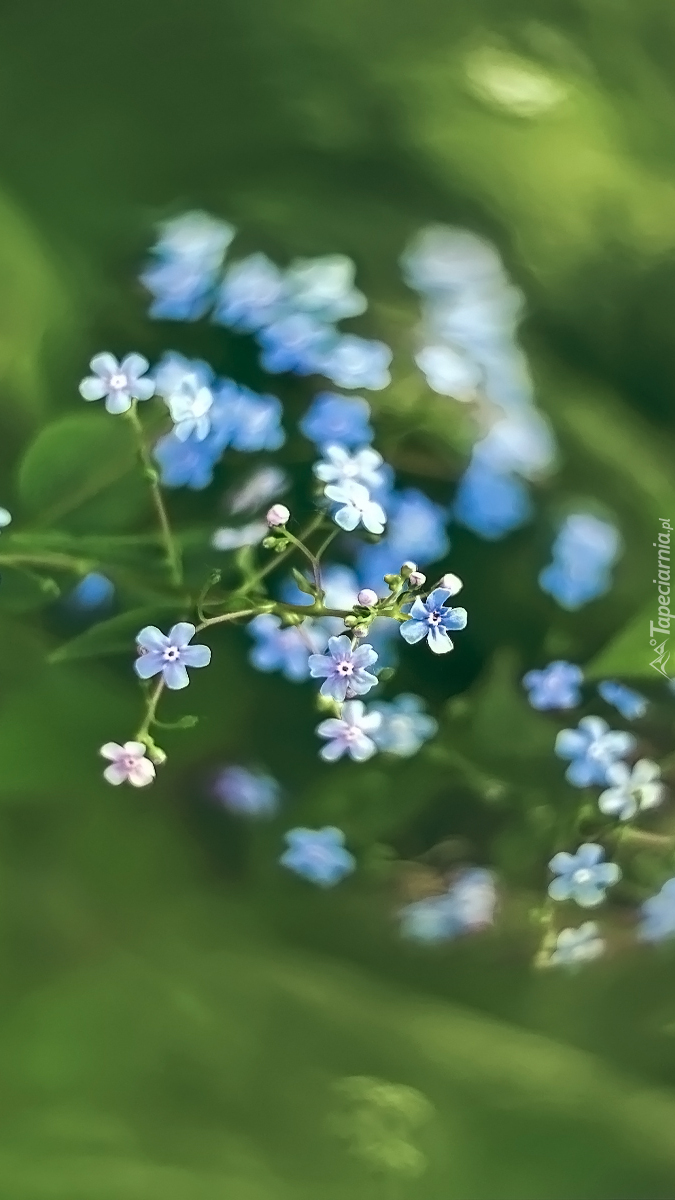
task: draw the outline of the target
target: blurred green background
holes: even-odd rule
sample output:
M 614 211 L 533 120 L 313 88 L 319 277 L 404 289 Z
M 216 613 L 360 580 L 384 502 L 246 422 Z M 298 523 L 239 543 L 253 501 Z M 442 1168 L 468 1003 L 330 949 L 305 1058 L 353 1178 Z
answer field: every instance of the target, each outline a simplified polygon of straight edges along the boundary
M 539 495 L 536 525 L 493 546 L 455 529 L 448 566 L 464 578 L 471 624 L 450 664 L 406 655 L 394 689 L 423 693 L 443 724 L 437 742 L 408 764 L 318 765 L 312 691 L 248 669 L 246 635 L 231 631 L 214 639 L 214 667 L 189 688 L 197 730 L 166 736 L 171 762 L 148 794 L 105 787 L 97 747 L 130 736 L 139 704 L 129 657 L 48 662 L 69 631 L 55 608 L 33 616 L 30 580 L 3 578 L 0 667 L 0 872 L 3 963 L 0 973 L 0 1195 L 3 1200 L 550 1200 L 666 1199 L 675 1195 L 675 956 L 630 947 L 631 891 L 615 917 L 617 951 L 580 976 L 536 975 L 530 965 L 537 938 L 526 912 L 543 890 L 554 812 L 571 801 L 552 750 L 557 724 L 527 708 L 517 681 L 523 668 L 560 655 L 636 681 L 655 701 L 645 751 L 659 755 L 672 750 L 673 705 L 644 676 L 656 519 L 675 516 L 675 354 L 675 13 L 664 0 L 558 3 L 416 0 L 257 0 L 244 7 L 227 0 L 6 1 L 0 10 L 0 346 L 1 500 L 25 529 L 37 518 L 17 465 L 43 424 L 81 411 L 76 386 L 96 350 L 197 353 L 255 388 L 263 383 L 251 343 L 211 329 L 150 323 L 137 275 L 157 220 L 200 206 L 240 227 L 239 252 L 261 248 L 278 260 L 337 251 L 352 255 L 372 307 L 360 327 L 409 360 L 416 309 L 395 265 L 406 239 L 430 220 L 463 225 L 494 239 L 529 303 L 522 340 L 560 445 L 560 471 Z M 470 941 L 430 950 L 401 943 L 393 916 L 400 901 L 386 856 L 411 860 L 448 838 L 461 838 L 472 860 L 496 864 L 505 893 L 498 930 Z M 373 399 L 380 438 L 402 478 L 445 502 L 466 461 L 466 435 L 448 402 L 427 395 L 406 373 Z M 611 595 L 571 617 L 536 590 L 557 516 L 572 499 L 598 503 L 619 523 L 627 545 Z M 336 1081 L 356 1075 L 415 1089 L 433 1107 L 410 1137 L 427 1169 L 408 1178 L 392 1149 L 359 1156 L 335 1130 Z M 356 876 L 326 895 L 276 867 L 282 831 L 292 824 L 342 824 L 362 866 Z M 208 804 L 209 771 L 226 761 L 263 762 L 285 785 L 285 810 L 275 823 L 250 830 Z M 112 447 L 109 492 L 64 513 L 58 527 L 78 535 L 145 530 L 149 517 L 122 448 Z M 212 492 L 171 502 L 177 521 L 213 523 L 227 469 Z M 308 383 L 282 379 L 277 390 L 297 414 L 312 393 Z M 122 589 L 136 596 L 133 561 L 118 563 Z M 287 461 L 306 471 L 309 451 L 290 442 Z M 378 1124 L 372 1098 L 357 1119 Z

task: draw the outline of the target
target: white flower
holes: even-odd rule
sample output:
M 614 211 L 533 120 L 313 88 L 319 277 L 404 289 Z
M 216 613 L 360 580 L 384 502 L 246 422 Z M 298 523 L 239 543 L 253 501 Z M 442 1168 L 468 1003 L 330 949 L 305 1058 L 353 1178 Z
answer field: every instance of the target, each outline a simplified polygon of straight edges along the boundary
M 459 593 L 463 586 L 463 582 L 459 577 L 452 573 L 446 573 L 441 579 L 438 586 L 448 591 L 451 596 L 453 596 Z
M 599 936 L 599 929 L 598 924 L 589 920 L 576 929 L 570 927 L 562 930 L 557 936 L 556 947 L 551 954 L 548 965 L 577 966 L 585 962 L 593 961 L 604 953 L 606 944 L 604 939 Z
M 345 531 L 352 531 L 361 523 L 370 533 L 379 534 L 383 532 L 386 521 L 386 515 L 381 505 L 371 499 L 366 487 L 353 481 L 349 481 L 342 486 L 326 486 L 325 491 L 326 497 L 341 505 L 334 517 L 335 522 Z
M 252 522 L 240 527 L 222 527 L 214 532 L 211 543 L 215 549 L 225 551 L 258 544 L 268 532 L 267 523 L 261 522 Z
M 662 802 L 665 790 L 659 766 L 650 760 L 641 758 L 634 766 L 632 770 L 623 762 L 617 762 L 606 768 L 606 779 L 612 786 L 601 793 L 598 801 L 600 810 L 607 815 L 615 816 L 621 820 L 629 820 L 639 811 L 656 807 Z
M 291 515 L 289 509 L 284 505 L 279 503 L 272 506 L 268 511 L 266 515 L 267 525 L 271 527 L 285 526 L 289 520 Z
M 346 753 L 357 762 L 365 761 L 376 753 L 377 747 L 371 736 L 380 726 L 383 716 L 378 712 L 367 713 L 363 701 L 354 700 L 344 703 L 341 718 L 330 718 L 320 723 L 317 729 L 318 735 L 327 740 L 327 744 L 321 749 L 320 754 L 325 761 L 334 762 Z
M 93 356 L 89 365 L 94 374 L 82 380 L 79 385 L 80 394 L 87 401 L 105 400 L 105 407 L 110 414 L 121 414 L 131 409 L 132 399 L 148 400 L 155 393 L 155 382 L 146 376 L 150 364 L 143 356 L 137 353 L 128 354 L 120 364 L 115 356 L 107 351 Z
M 175 426 L 174 433 L 179 441 L 184 442 L 193 434 L 197 441 L 203 441 L 207 436 L 210 430 L 210 419 L 208 415 L 213 403 L 213 397 L 209 388 L 201 387 L 192 392 L 185 390 L 167 397 L 167 404 Z
M 122 746 L 112 742 L 104 744 L 99 751 L 104 758 L 111 761 L 111 765 L 105 769 L 103 775 L 107 782 L 114 785 L 118 785 L 124 782 L 128 782 L 135 787 L 141 787 L 150 784 L 155 778 L 155 766 L 146 756 L 146 746 L 141 742 L 129 741 Z
M 480 368 L 465 355 L 445 345 L 430 345 L 423 348 L 415 357 L 415 362 L 425 376 L 429 387 L 439 394 L 452 397 L 463 402 L 471 401 L 476 395 L 482 376 Z
M 381 470 L 383 459 L 379 453 L 370 447 L 362 449 L 353 454 L 340 445 L 330 445 L 324 449 L 324 460 L 315 464 L 313 470 L 318 479 L 325 483 L 341 486 L 353 480 L 368 488 L 375 490 L 385 485 L 386 480 Z

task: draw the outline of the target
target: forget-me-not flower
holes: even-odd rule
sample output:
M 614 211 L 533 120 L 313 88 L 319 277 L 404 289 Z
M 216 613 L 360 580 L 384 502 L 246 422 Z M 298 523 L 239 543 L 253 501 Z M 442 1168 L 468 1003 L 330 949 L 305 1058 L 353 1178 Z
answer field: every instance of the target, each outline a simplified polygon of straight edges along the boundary
M 325 322 L 333 322 L 362 314 L 367 308 L 366 296 L 354 287 L 355 265 L 346 255 L 334 254 L 316 258 L 294 260 L 285 272 L 285 284 L 289 304 L 292 308 L 311 313 Z
M 223 806 L 233 813 L 253 817 L 272 817 L 278 809 L 281 791 L 280 785 L 274 778 L 260 771 L 253 771 L 244 767 L 232 765 L 220 770 L 213 781 L 212 790 L 215 797 Z
M 621 820 L 630 820 L 637 812 L 657 807 L 664 798 L 665 788 L 661 780 L 661 770 L 657 763 L 647 759 L 639 759 L 631 770 L 624 762 L 615 762 L 606 768 L 606 779 L 611 786 L 600 794 L 598 803 L 601 812 Z
M 354 761 L 364 762 L 376 753 L 377 747 L 374 737 L 381 723 L 381 714 L 374 712 L 367 713 L 363 701 L 353 700 L 345 703 L 340 718 L 330 718 L 320 723 L 316 731 L 319 736 L 327 740 L 327 744 L 320 750 L 320 755 L 325 761 L 332 762 L 337 760 L 347 753 Z
M 379 591 L 383 590 L 383 575 L 390 573 L 397 573 L 405 560 L 412 559 L 421 565 L 435 561 L 445 555 L 450 547 L 445 528 L 448 514 L 418 489 L 410 488 L 387 495 L 386 501 L 388 522 L 386 536 L 378 545 L 365 545 L 360 548 L 357 559 L 358 571 L 362 584 Z
M 209 412 L 213 403 L 213 396 L 209 388 L 201 387 L 191 393 L 186 390 L 167 397 L 167 403 L 174 425 L 174 434 L 179 441 L 184 442 L 193 436 L 196 441 L 203 441 L 207 436 L 211 428 Z
M 449 608 L 444 605 L 452 594 L 451 589 L 437 588 L 424 600 L 417 598 L 412 605 L 409 619 L 400 626 L 401 635 L 408 644 L 414 644 L 426 638 L 430 648 L 435 654 L 444 654 L 450 652 L 454 647 L 447 630 L 460 630 L 465 628 L 467 623 L 467 611 L 463 608 Z
M 310 674 L 314 678 L 325 678 L 319 693 L 338 702 L 344 701 L 346 697 L 359 696 L 367 693 L 378 681 L 376 676 L 369 673 L 366 669 L 377 661 L 378 656 L 370 644 L 363 644 L 354 649 L 350 639 L 347 635 L 329 637 L 327 654 L 313 654 L 309 659 Z
M 346 876 L 354 871 L 356 864 L 354 857 L 345 848 L 345 835 L 340 829 L 333 827 L 325 827 L 319 830 L 298 827 L 287 832 L 285 837 L 288 847 L 280 857 L 279 863 L 312 882 L 324 887 L 334 886 Z
M 381 505 L 372 499 L 367 488 L 353 480 L 348 480 L 341 486 L 327 485 L 324 491 L 325 496 L 339 505 L 333 519 L 343 530 L 352 531 L 360 524 L 371 533 L 378 534 L 383 532 L 386 522 L 386 514 Z
M 364 388 L 370 390 L 380 390 L 388 386 L 392 379 L 388 369 L 393 356 L 390 348 L 380 341 L 364 339 L 355 335 L 347 334 L 334 339 L 331 344 L 319 353 L 312 370 L 325 375 L 337 386 L 347 389 Z
M 371 442 L 374 435 L 373 430 L 369 423 L 370 415 L 370 407 L 367 401 L 360 397 L 346 397 L 332 392 L 322 392 L 315 396 L 309 408 L 299 423 L 300 431 L 311 441 L 320 446 L 338 444 L 350 448 L 361 446 Z
M 552 966 L 564 966 L 575 967 L 598 958 L 604 953 L 606 946 L 605 940 L 599 936 L 599 928 L 596 922 L 584 922 L 579 928 L 565 928 L 557 935 L 556 944 L 547 963 Z
M 266 612 L 255 617 L 247 624 L 247 630 L 256 642 L 248 658 L 255 668 L 264 672 L 280 671 L 290 682 L 302 682 L 310 675 L 309 658 L 326 648 L 327 638 L 322 622 L 306 620 L 299 626 L 283 626 L 280 617 Z
M 254 332 L 273 322 L 283 313 L 285 304 L 285 288 L 283 276 L 278 267 L 263 253 L 256 253 L 234 263 L 226 271 L 219 292 L 212 319 L 217 323 L 245 332 Z
M 573 611 L 608 591 L 611 586 L 610 568 L 619 556 L 621 549 L 621 538 L 616 526 L 589 513 L 576 513 L 567 517 L 553 544 L 552 550 L 553 560 L 539 575 L 539 584 L 542 590 L 550 595 L 564 608 Z
M 324 483 L 341 486 L 350 481 L 354 481 L 373 491 L 386 486 L 386 476 L 383 470 L 383 457 L 371 447 L 365 447 L 351 454 L 344 446 L 334 444 L 325 447 L 323 451 L 324 459 L 313 465 L 313 471 L 317 478 Z
M 401 936 L 424 943 L 444 942 L 453 939 L 459 932 L 453 899 L 450 894 L 446 893 L 441 895 L 429 897 L 408 904 L 399 913 L 401 923 L 400 928 Z
M 601 697 L 609 704 L 616 708 L 625 720 L 635 720 L 644 716 L 648 707 L 648 701 L 644 696 L 623 684 L 612 680 L 607 680 L 599 683 L 597 689 Z
M 335 336 L 331 329 L 309 314 L 298 312 L 293 312 L 280 318 L 259 331 L 258 340 L 262 350 L 260 361 L 263 369 L 271 373 L 292 372 L 302 375 L 319 373 L 323 355 L 328 352 Z
M 537 710 L 568 709 L 577 706 L 582 701 L 579 688 L 583 680 L 583 672 L 579 666 L 558 659 L 541 670 L 531 670 L 525 674 L 522 681 L 529 694 L 529 704 Z
M 613 885 L 620 880 L 622 872 L 617 864 L 603 861 L 605 854 L 603 847 L 594 843 L 583 843 L 574 855 L 564 851 L 556 854 L 549 863 L 549 868 L 556 876 L 549 885 L 548 894 L 553 900 L 560 901 L 573 900 L 583 907 L 595 907 L 604 901 L 606 888 Z
M 166 351 L 153 371 L 156 393 L 168 402 L 169 398 L 181 394 L 192 396 L 201 388 L 210 388 L 215 378 L 215 374 L 211 366 L 203 360 L 190 359 L 175 351 Z
M 163 486 L 172 488 L 185 486 L 195 490 L 202 490 L 212 483 L 215 463 L 220 456 L 220 451 L 214 447 L 210 439 L 200 442 L 190 439 L 181 443 L 173 431 L 159 439 L 153 449 L 153 455 L 160 468 L 160 479 Z
M 607 782 L 607 768 L 631 752 L 636 747 L 636 739 L 631 733 L 620 731 L 611 731 L 606 721 L 596 716 L 588 716 L 581 719 L 576 730 L 565 729 L 558 733 L 555 744 L 555 752 L 560 758 L 571 760 L 564 777 L 576 787 L 587 787 L 594 784 L 603 785 Z
M 97 401 L 105 398 L 105 407 L 110 414 L 120 414 L 129 411 L 133 400 L 148 400 L 155 393 L 155 382 L 145 374 L 149 369 L 149 363 L 145 357 L 137 353 L 131 353 L 120 362 L 110 352 L 103 352 L 92 357 L 89 365 L 94 374 L 82 380 L 79 385 L 79 393 L 86 401 Z
M 228 418 L 230 425 L 229 443 L 234 450 L 250 453 L 265 450 L 271 451 L 279 449 L 285 443 L 285 433 L 281 425 L 282 409 L 281 401 L 273 394 L 260 395 L 240 385 L 235 396 L 231 396 Z
M 637 934 L 641 940 L 654 942 L 663 940 L 675 935 L 675 878 L 670 878 L 663 885 L 660 891 L 654 896 L 647 899 L 641 906 L 642 920 Z
M 451 509 L 454 520 L 486 540 L 497 540 L 525 524 L 530 520 L 534 512 L 528 489 L 522 481 L 511 474 L 497 472 L 478 461 L 472 461 L 460 480 Z
M 143 681 L 161 673 L 165 684 L 170 690 L 178 690 L 187 686 L 189 682 L 187 667 L 206 667 L 211 659 L 211 651 L 209 647 L 201 644 L 193 646 L 189 644 L 196 631 L 195 626 L 188 622 L 179 622 L 172 627 L 167 636 L 154 626 L 144 627 L 137 636 L 136 640 L 140 653 L 134 665 L 136 673 Z
M 438 394 L 451 397 L 463 402 L 471 401 L 475 396 L 481 381 L 481 372 L 477 364 L 466 355 L 447 345 L 427 345 L 415 355 L 415 361 L 425 377 L 430 388 Z
M 400 913 L 402 935 L 423 942 L 447 941 L 459 935 L 484 929 L 493 923 L 497 896 L 492 873 L 484 868 L 469 867 L 461 871 L 454 879 L 445 893 L 408 904 Z
M 67 599 L 68 606 L 85 613 L 110 605 L 114 596 L 115 588 L 111 580 L 100 572 L 90 572 L 84 576 L 70 593 Z
M 99 753 L 111 763 L 103 772 L 104 777 L 108 783 L 116 786 L 128 781 L 134 787 L 148 786 L 154 779 L 156 774 L 154 763 L 146 756 L 147 748 L 142 742 L 130 741 L 122 745 L 110 742 L 101 746 Z
M 424 711 L 424 703 L 420 697 L 412 694 L 400 694 L 390 702 L 374 702 L 369 711 L 379 713 L 382 718 L 379 728 L 375 730 L 374 739 L 379 749 L 399 757 L 410 757 L 416 754 L 425 742 L 434 736 L 438 729 L 438 722 Z
M 139 278 L 154 298 L 150 308 L 150 316 L 157 319 L 193 321 L 204 315 L 212 300 L 215 284 L 225 253 L 235 234 L 232 226 L 201 211 L 192 211 L 162 224 L 160 238 L 152 249 L 155 261 L 146 268 Z

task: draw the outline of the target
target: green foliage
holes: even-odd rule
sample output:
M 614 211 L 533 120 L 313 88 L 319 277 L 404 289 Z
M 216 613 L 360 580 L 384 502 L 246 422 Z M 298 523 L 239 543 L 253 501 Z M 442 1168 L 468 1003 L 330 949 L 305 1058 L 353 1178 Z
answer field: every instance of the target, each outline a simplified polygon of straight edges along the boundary
M 27 612 L 42 607 L 58 598 L 60 591 L 58 584 L 51 578 L 23 568 L 2 565 L 0 569 L 0 607 L 11 612 Z
M 50 654 L 50 661 L 56 663 L 79 659 L 114 655 L 126 653 L 133 654 L 135 634 L 146 625 L 161 623 L 176 614 L 176 603 L 166 602 L 135 608 L 105 620 L 98 622 Z
M 626 625 L 586 666 L 585 673 L 588 679 L 598 679 L 610 676 L 621 676 L 629 678 L 655 679 L 654 671 L 649 665 L 657 652 L 650 645 L 650 623 L 656 617 L 656 600 L 652 599 L 645 608 L 640 610 Z

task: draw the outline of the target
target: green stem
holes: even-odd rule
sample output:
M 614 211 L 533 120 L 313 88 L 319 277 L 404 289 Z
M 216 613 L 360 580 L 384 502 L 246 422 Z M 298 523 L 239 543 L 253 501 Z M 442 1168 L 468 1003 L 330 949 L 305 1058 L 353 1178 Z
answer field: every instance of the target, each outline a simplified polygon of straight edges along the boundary
M 163 678 L 160 678 L 154 689 L 149 695 L 147 700 L 145 717 L 135 737 L 136 741 L 142 742 L 150 747 L 154 748 L 154 744 L 149 732 L 151 727 L 155 720 L 157 707 L 165 686 Z
M 136 439 L 139 458 L 146 478 L 149 484 L 164 544 L 167 566 L 172 583 L 178 588 L 183 582 L 183 573 L 179 547 L 174 539 L 159 483 L 159 475 L 153 463 L 145 441 L 143 427 L 137 412 L 137 401 L 134 400 L 126 415 L 133 429 Z
M 297 547 L 293 546 L 279 554 L 273 556 L 267 564 L 247 580 L 243 586 L 233 594 L 238 595 L 244 594 L 262 580 L 291 555 Z M 300 534 L 300 538 L 303 542 L 323 524 L 323 514 L 318 514 Z
M 0 554 L 0 562 L 10 566 L 14 565 L 19 566 L 23 565 L 50 568 L 57 570 L 71 571 L 80 575 L 85 575 L 100 564 L 65 554 L 55 553 L 36 554 L 26 553 L 7 554 Z

